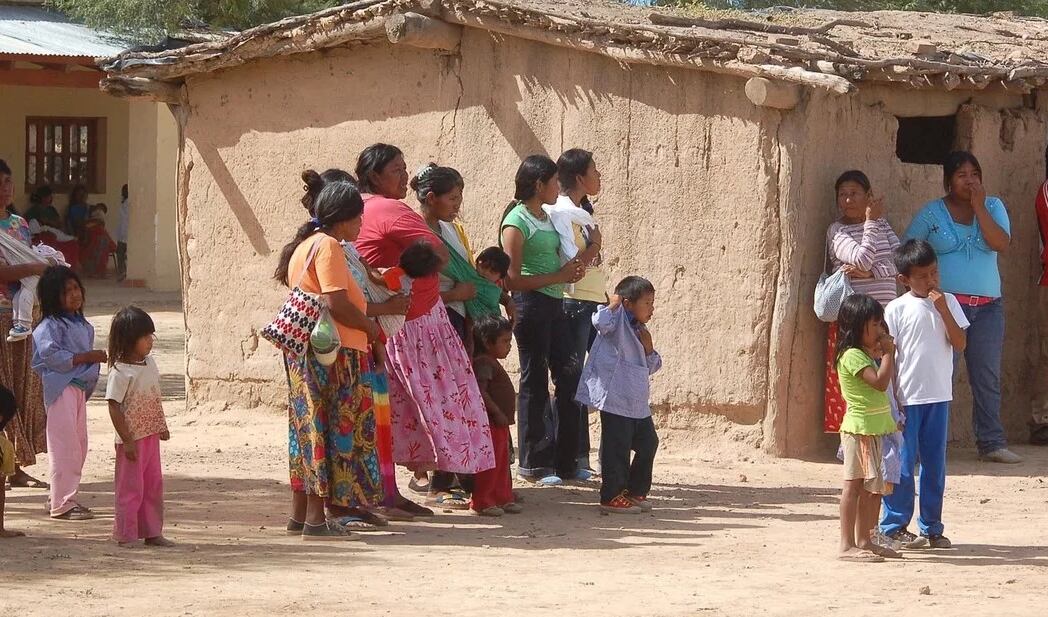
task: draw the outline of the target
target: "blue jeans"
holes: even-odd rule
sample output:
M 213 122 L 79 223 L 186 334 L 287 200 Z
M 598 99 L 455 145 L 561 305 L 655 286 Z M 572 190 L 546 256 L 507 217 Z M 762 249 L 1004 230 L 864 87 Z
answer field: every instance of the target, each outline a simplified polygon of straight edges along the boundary
M 592 324 L 592 317 L 600 305 L 594 302 L 580 300 L 564 299 L 564 311 L 568 322 L 569 334 L 572 340 L 573 349 L 572 354 L 572 362 L 577 363 L 580 367 L 584 365 L 588 350 L 595 337 L 595 330 Z M 590 468 L 589 456 L 591 447 L 589 429 L 589 409 L 581 405 L 579 432 L 578 464 L 580 468 Z
M 989 304 L 975 307 L 961 305 L 970 325 L 967 332 L 967 345 L 964 353 L 973 400 L 972 419 L 974 433 L 979 453 L 984 454 L 1007 447 L 1007 440 L 1000 416 L 1001 408 L 1001 364 L 1005 326 L 1003 302 L 999 299 Z
M 913 516 L 915 496 L 914 470 L 918 460 L 921 466 L 920 479 L 920 514 L 918 520 L 919 531 L 923 535 L 939 535 L 943 533 L 942 513 L 946 474 L 946 451 L 950 403 L 944 402 L 924 405 L 908 406 L 904 408 L 906 419 L 903 435 L 902 468 L 900 481 L 891 494 L 883 497 L 883 512 L 880 526 L 883 533 L 890 535 L 907 528 Z

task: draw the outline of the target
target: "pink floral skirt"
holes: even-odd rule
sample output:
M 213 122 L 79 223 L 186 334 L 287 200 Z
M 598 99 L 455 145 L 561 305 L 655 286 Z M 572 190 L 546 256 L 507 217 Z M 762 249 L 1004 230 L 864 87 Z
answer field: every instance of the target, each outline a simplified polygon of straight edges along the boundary
M 408 322 L 387 344 L 394 462 L 418 470 L 438 470 L 447 472 L 472 474 L 494 468 L 495 460 L 487 414 L 469 358 L 458 335 L 448 320 L 444 305 L 439 301 L 429 313 Z

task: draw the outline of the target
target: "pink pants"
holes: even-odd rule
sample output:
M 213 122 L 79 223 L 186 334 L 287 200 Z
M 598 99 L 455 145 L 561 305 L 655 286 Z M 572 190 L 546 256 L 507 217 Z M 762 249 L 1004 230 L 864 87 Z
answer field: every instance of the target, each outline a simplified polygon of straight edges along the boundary
M 161 537 L 163 527 L 163 481 L 160 454 L 160 435 L 152 435 L 136 441 L 137 461 L 127 460 L 124 444 L 116 444 L 114 539 L 119 542 L 132 542 L 139 539 Z
M 50 455 L 50 488 L 51 516 L 59 516 L 71 510 L 78 505 L 77 498 L 83 468 L 88 450 L 88 441 L 86 407 L 86 392 L 75 386 L 68 386 L 54 403 L 46 407 L 46 438 L 48 451 Z

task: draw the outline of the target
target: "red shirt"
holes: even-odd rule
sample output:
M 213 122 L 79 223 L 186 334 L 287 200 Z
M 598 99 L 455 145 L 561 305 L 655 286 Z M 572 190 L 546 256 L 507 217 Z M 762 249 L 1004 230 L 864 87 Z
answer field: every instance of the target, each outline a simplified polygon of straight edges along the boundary
M 374 195 L 364 195 L 365 206 L 362 227 L 358 238 L 354 244 L 364 261 L 374 268 L 387 268 L 398 266 L 401 254 L 408 246 L 421 239 L 436 247 L 442 246 L 443 242 L 428 226 L 421 216 L 401 201 Z M 410 321 L 429 313 L 439 300 L 439 277 L 435 274 L 412 281 L 410 294 L 411 300 L 406 319 Z

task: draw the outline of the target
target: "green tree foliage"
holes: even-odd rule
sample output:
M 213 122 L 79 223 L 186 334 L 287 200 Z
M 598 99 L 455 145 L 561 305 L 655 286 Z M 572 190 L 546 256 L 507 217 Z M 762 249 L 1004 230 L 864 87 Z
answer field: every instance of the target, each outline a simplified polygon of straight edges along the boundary
M 50 0 L 51 5 L 76 20 L 96 28 L 122 33 L 140 40 L 158 40 L 168 33 L 183 29 L 188 24 L 204 25 L 217 29 L 241 30 L 294 15 L 302 14 L 345 3 L 338 0 Z
M 778 6 L 784 6 L 852 11 L 898 10 L 952 13 L 988 14 L 993 12 L 1009 11 L 1021 15 L 1043 17 L 1048 18 L 1048 0 L 1011 0 L 1007 1 L 993 0 L 700 0 L 652 0 L 641 4 L 682 7 L 695 6 L 704 6 L 715 9 L 733 9 L 746 10 L 761 9 Z

